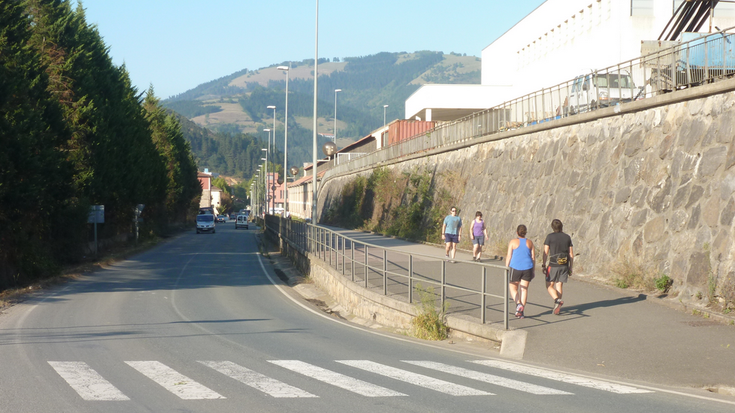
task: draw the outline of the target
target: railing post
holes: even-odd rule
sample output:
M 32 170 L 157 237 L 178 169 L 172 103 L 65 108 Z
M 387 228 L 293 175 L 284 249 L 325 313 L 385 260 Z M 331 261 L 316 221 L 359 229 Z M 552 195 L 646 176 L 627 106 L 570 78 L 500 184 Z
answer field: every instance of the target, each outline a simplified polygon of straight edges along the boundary
M 368 245 L 364 245 L 364 262 L 365 260 L 364 266 L 365 264 L 364 271 L 364 285 L 366 289 L 368 286 L 368 274 L 369 254 L 369 249 Z
M 409 256 L 409 270 L 408 291 L 408 301 L 409 303 L 413 303 L 413 257 L 410 253 Z
M 509 319 L 509 270 L 506 266 L 505 273 L 504 299 L 504 329 L 508 331 L 509 325 L 508 321 Z
M 340 238 L 342 242 L 341 248 L 342 266 L 342 274 L 344 277 L 345 273 L 345 240 L 344 236 L 341 236 Z
M 350 240 L 351 254 L 351 281 L 354 282 L 355 280 L 355 258 L 354 251 L 355 253 L 354 246 L 354 241 Z
M 443 311 L 445 304 L 445 295 L 446 273 L 446 261 L 442 259 L 441 274 L 440 299 L 441 304 L 441 308 Z
M 483 266 L 482 271 L 481 302 L 481 323 L 485 325 L 486 319 L 486 290 L 487 272 L 487 268 Z
M 329 239 L 328 244 L 329 262 L 330 268 L 332 265 L 332 257 L 334 248 L 333 245 L 333 239 L 334 235 L 330 230 L 328 233 Z
M 383 269 L 382 267 L 383 273 L 383 294 L 387 296 L 387 250 L 383 248 Z

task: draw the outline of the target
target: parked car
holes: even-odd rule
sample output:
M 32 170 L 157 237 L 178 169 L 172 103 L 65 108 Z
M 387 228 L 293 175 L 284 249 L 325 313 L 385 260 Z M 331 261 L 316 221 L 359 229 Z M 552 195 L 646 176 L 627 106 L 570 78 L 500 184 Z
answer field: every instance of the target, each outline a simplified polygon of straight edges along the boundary
M 218 215 L 216 218 L 216 222 L 220 223 L 221 222 L 223 223 L 227 221 L 227 216 L 225 215 Z
M 215 233 L 215 216 L 211 214 L 201 214 L 196 216 L 196 224 L 197 224 L 196 228 L 197 234 L 204 232 L 210 232 Z
M 592 74 L 582 75 L 575 78 L 573 82 L 571 91 L 565 109 L 565 114 L 575 114 L 604 107 L 613 106 L 621 102 L 631 102 L 638 93 L 638 88 L 635 87 L 632 77 L 625 71 L 618 73 Z
M 235 226 L 236 229 L 242 227 L 246 229 L 249 229 L 248 219 L 248 215 L 238 215 L 236 219 Z

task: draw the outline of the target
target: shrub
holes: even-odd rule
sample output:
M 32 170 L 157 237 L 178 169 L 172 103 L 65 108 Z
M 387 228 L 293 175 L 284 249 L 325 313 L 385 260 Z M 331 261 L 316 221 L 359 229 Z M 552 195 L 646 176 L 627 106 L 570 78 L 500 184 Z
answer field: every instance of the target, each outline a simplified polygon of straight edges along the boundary
M 435 306 L 436 298 L 433 287 L 429 287 L 424 290 L 419 283 L 415 288 L 419 296 L 420 300 L 417 306 L 419 313 L 412 321 L 413 329 L 413 335 L 418 338 L 428 340 L 445 340 L 448 336 L 448 328 L 445 323 L 445 317 L 446 311 L 449 306 L 447 302 L 440 310 Z
M 669 289 L 673 283 L 673 281 L 671 278 L 664 274 L 662 274 L 661 277 L 655 279 L 655 285 L 658 290 L 664 293 L 666 293 Z

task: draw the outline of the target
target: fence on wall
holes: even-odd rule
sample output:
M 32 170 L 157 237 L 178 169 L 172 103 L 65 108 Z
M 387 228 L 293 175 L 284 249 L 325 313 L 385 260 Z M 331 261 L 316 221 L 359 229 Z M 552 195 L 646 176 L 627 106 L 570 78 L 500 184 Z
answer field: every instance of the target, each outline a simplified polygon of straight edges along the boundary
M 696 33 L 683 33 L 683 42 L 644 42 L 643 49 L 646 53 L 641 57 L 599 70 L 592 71 L 568 81 L 531 93 L 489 109 L 480 111 L 455 121 L 440 124 L 427 132 L 393 144 L 346 163 L 342 163 L 327 171 L 325 178 L 412 154 L 467 140 L 564 118 L 637 100 L 649 98 L 731 77 L 735 74 L 735 34 L 728 34 L 732 28 L 703 36 Z
M 427 297 L 448 314 L 469 316 L 482 323 L 503 322 L 504 328 L 508 330 L 508 288 L 509 272 L 507 267 L 498 264 L 464 261 L 451 262 L 441 257 L 403 251 L 362 241 L 326 227 L 283 218 L 279 216 L 266 215 L 265 230 L 271 235 L 277 237 L 302 254 L 319 259 L 349 280 L 367 289 L 392 298 L 412 303 L 419 302 Z

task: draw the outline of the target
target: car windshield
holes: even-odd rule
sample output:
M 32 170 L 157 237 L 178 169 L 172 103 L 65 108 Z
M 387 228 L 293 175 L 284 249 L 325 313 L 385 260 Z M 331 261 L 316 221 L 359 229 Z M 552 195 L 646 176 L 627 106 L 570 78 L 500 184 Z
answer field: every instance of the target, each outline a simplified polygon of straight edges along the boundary
M 595 82 L 598 87 L 605 88 L 609 87 L 612 88 L 629 88 L 633 87 L 633 83 L 631 77 L 627 75 L 610 74 L 602 76 L 598 75 Z
M 197 217 L 197 221 L 200 222 L 212 222 L 213 220 L 213 216 L 211 215 L 198 215 Z

